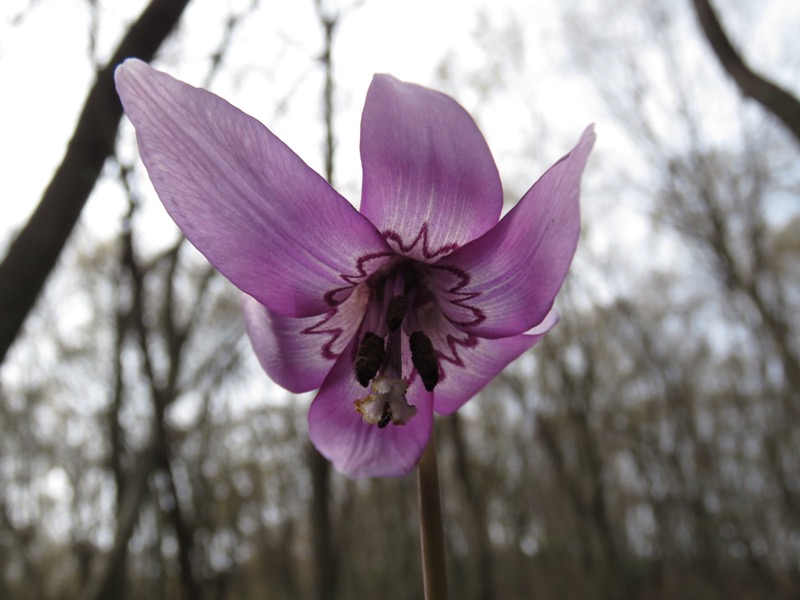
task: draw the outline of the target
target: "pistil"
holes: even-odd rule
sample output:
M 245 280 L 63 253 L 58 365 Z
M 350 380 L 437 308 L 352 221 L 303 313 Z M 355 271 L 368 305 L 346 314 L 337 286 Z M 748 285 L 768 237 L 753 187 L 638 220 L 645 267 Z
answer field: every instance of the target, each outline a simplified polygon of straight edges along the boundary
M 366 423 L 374 424 L 380 429 L 384 429 L 391 423 L 395 425 L 405 425 L 417 412 L 416 407 L 408 404 L 406 397 L 408 386 L 402 372 L 402 354 L 403 324 L 414 326 L 417 320 L 411 306 L 417 290 L 405 290 L 406 278 L 398 273 L 398 277 L 388 277 L 382 292 L 378 294 L 376 299 L 383 307 L 382 319 L 376 315 L 367 321 L 373 330 L 365 332 L 357 351 L 354 367 L 356 378 L 363 387 L 370 387 L 370 394 L 354 402 L 355 408 Z M 426 390 L 432 391 L 440 379 L 436 354 L 430 339 L 422 331 L 414 331 L 408 339 L 412 362 Z
M 409 302 L 407 297 L 403 295 L 397 295 L 391 298 L 387 311 L 387 325 L 390 332 L 396 331 L 401 325 L 409 306 Z

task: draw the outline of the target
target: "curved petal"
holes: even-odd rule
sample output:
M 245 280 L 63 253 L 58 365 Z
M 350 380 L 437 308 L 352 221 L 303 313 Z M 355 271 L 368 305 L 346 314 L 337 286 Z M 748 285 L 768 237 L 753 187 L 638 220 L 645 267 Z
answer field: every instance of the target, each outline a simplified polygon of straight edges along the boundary
M 321 385 L 337 358 L 353 339 L 363 319 L 369 297 L 369 290 L 363 285 L 355 288 L 354 292 L 341 304 L 327 313 L 312 317 L 298 318 L 286 317 L 275 314 L 251 296 L 243 295 L 242 305 L 246 329 L 259 362 L 271 379 L 291 392 L 300 393 L 316 389 Z
M 189 86 L 134 59 L 128 59 L 115 71 L 116 86 L 124 107 L 135 128 L 143 162 L 166 209 L 190 241 L 235 285 L 277 313 L 297 317 L 323 313 L 345 298 L 349 289 L 365 277 L 365 261 L 374 270 L 389 253 L 387 245 L 375 228 L 292 151 L 260 123 L 209 92 Z
M 382 429 L 374 425 L 365 423 L 354 407 L 354 401 L 365 396 L 366 392 L 356 381 L 352 373 L 352 359 L 354 348 L 352 344 L 338 359 L 311 405 L 308 416 L 309 432 L 312 442 L 322 455 L 332 462 L 336 470 L 352 478 L 375 477 L 393 477 L 406 475 L 414 469 L 429 439 L 433 421 L 432 394 L 425 391 L 419 379 L 411 383 L 408 392 L 408 402 L 417 407 L 417 414 L 404 426 L 390 424 Z
M 553 311 L 536 330 L 536 334 L 524 334 L 498 339 L 480 338 L 461 331 L 451 324 L 437 309 L 420 320 L 420 325 L 435 347 L 439 365 L 440 379 L 434 390 L 434 411 L 447 415 L 453 413 L 477 393 L 510 363 L 536 344 L 558 321 L 557 315 Z
M 544 174 L 497 226 L 478 239 L 464 246 L 428 269 L 443 312 L 454 323 L 475 336 L 495 338 L 521 334 L 542 321 L 550 310 L 571 263 L 577 244 L 580 226 L 579 205 L 580 179 L 595 139 L 592 125 L 584 131 L 577 146 Z
M 451 98 L 438 92 L 400 81 L 388 75 L 376 75 L 368 91 L 361 124 L 361 155 L 363 167 L 363 186 L 361 210 L 384 235 L 397 252 L 421 261 L 429 262 L 478 237 L 497 223 L 502 207 L 502 190 L 498 172 L 486 142 L 469 114 Z

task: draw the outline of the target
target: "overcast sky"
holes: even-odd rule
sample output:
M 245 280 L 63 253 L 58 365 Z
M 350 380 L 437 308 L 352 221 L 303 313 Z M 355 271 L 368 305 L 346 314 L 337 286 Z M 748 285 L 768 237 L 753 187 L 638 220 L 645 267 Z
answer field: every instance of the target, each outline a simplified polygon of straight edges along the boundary
M 577 74 L 564 69 L 567 40 L 561 30 L 560 2 L 520 0 L 368 0 L 343 15 L 336 39 L 338 178 L 344 195 L 357 202 L 360 171 L 358 160 L 358 122 L 364 95 L 373 72 L 389 72 L 406 80 L 441 87 L 439 68 L 448 57 L 457 74 L 449 92 L 476 115 L 495 155 L 506 187 L 515 186 L 522 168 L 517 155 L 538 142 L 529 110 L 540 111 L 548 132 L 555 132 L 534 168 L 526 168 L 533 176 L 567 149 L 588 123 L 600 120 L 598 151 L 609 151 L 614 141 Z M 0 206 L 0 252 L 4 250 L 14 230 L 27 220 L 65 149 L 92 78 L 91 43 L 92 17 L 87 0 L 4 0 L 0 9 L 0 84 L 3 90 L 0 117 L 0 155 L 2 195 Z M 227 67 L 210 87 L 269 126 L 316 169 L 322 165 L 322 125 L 319 119 L 321 70 L 315 60 L 323 41 L 312 0 L 264 0 L 237 31 L 226 58 Z M 221 37 L 224 18 L 249 6 L 249 0 L 195 0 L 187 13 L 176 41 L 166 46 L 157 64 L 175 75 L 199 86 L 204 79 L 210 55 Z M 748 56 L 756 64 L 781 74 L 780 57 L 797 50 L 776 45 L 787 37 L 775 33 L 800 21 L 800 2 L 785 0 L 754 2 L 752 10 L 728 10 L 739 5 L 735 0 L 717 0 L 720 9 L 731 13 L 727 23 L 736 37 L 746 32 L 745 47 L 758 50 Z M 146 2 L 101 1 L 97 2 L 95 58 L 104 63 L 126 27 Z M 457 79 L 467 73 L 492 73 L 500 59 L 508 73 L 523 65 L 525 76 L 508 83 L 504 98 L 489 101 Z M 98 231 L 114 226 L 125 206 L 109 189 L 107 197 L 101 186 L 84 212 L 82 221 Z M 162 211 L 155 210 L 151 218 L 168 223 Z M 353 2 L 327 3 L 335 10 Z M 277 110 L 278 103 L 285 99 L 284 111 Z

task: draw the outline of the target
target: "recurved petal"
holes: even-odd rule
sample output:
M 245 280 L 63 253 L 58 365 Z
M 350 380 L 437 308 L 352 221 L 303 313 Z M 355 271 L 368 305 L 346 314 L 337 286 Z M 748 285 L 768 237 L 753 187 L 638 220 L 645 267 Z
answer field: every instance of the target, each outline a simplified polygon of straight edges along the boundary
M 434 410 L 441 414 L 452 414 L 484 387 L 510 363 L 536 344 L 559 320 L 554 311 L 531 333 L 496 339 L 481 338 L 461 331 L 454 326 L 438 311 L 431 311 L 420 323 L 424 331 L 430 338 L 436 348 L 440 374 L 440 379 L 434 391 Z
M 385 236 L 395 250 L 418 260 L 430 262 L 479 236 L 497 223 L 502 207 L 502 188 L 496 167 L 486 142 L 469 114 L 449 96 L 420 86 L 402 82 L 388 75 L 376 75 L 369 89 L 362 117 L 361 134 L 361 153 L 363 168 L 363 185 L 361 210 Z
M 246 327 L 251 343 L 262 367 L 275 382 L 294 393 L 300 393 L 319 388 L 335 361 L 353 338 L 361 324 L 369 297 L 369 293 L 365 286 L 358 286 L 348 298 L 335 308 L 324 314 L 311 317 L 297 318 L 281 316 L 274 313 L 251 296 L 243 295 L 242 304 Z
M 209 92 L 189 86 L 132 58 L 118 68 L 115 75 L 118 93 L 137 134 L 141 156 L 155 188 L 167 210 L 189 240 L 239 288 L 279 314 L 300 317 L 323 313 L 345 298 L 353 284 L 365 278 L 365 269 L 377 269 L 389 249 L 375 228 L 292 151 L 260 123 Z
M 390 424 L 384 428 L 365 423 L 355 408 L 354 401 L 363 398 L 368 392 L 357 383 L 352 373 L 352 357 L 353 349 L 351 345 L 338 359 L 311 405 L 308 416 L 309 432 L 312 441 L 321 454 L 331 461 L 338 471 L 354 479 L 368 477 L 394 477 L 406 475 L 414 469 L 429 439 L 433 421 L 432 394 L 425 391 L 418 377 L 408 389 L 408 402 L 416 407 L 417 413 L 404 425 Z
M 551 309 L 556 295 L 561 287 L 575 252 L 580 228 L 579 205 L 580 180 L 595 138 L 592 125 L 585 131 L 576 147 L 547 171 L 533 186 L 513 209 L 492 229 L 480 238 L 464 246 L 429 268 L 441 309 L 450 320 L 464 330 L 477 336 L 495 338 L 511 336 L 522 333 L 541 322 Z

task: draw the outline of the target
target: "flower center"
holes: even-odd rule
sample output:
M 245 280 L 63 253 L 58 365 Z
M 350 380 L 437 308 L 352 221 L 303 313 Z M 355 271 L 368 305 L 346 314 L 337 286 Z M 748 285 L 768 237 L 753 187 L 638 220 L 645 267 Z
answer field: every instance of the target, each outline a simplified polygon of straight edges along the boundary
M 387 276 L 380 288 L 375 291 L 365 318 L 365 332 L 358 347 L 354 365 L 355 377 L 362 386 L 370 388 L 371 394 L 354 402 L 356 411 L 360 413 L 364 421 L 383 429 L 390 423 L 404 426 L 417 412 L 416 407 L 408 404 L 406 397 L 408 384 L 402 373 L 403 338 L 405 330 L 412 330 L 407 339 L 412 363 L 426 390 L 432 391 L 439 381 L 439 369 L 436 354 L 430 338 L 421 331 L 413 329 L 416 324 L 415 303 L 419 296 L 414 273 L 408 268 L 401 268 Z

